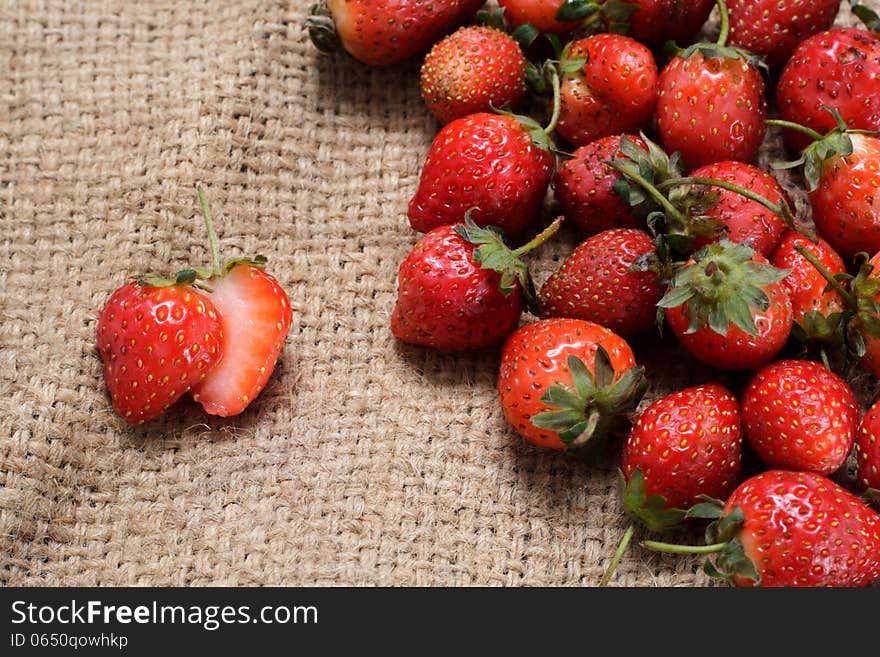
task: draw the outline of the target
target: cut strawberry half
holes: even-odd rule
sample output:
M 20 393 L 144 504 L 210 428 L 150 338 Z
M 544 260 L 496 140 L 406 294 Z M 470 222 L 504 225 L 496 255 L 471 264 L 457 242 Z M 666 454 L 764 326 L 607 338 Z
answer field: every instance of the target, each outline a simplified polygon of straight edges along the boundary
M 207 280 L 210 291 L 206 293 L 217 309 L 221 319 L 223 358 L 192 391 L 193 399 L 201 404 L 207 413 L 226 417 L 240 414 L 265 386 L 273 371 L 291 323 L 291 310 L 288 297 L 276 280 L 256 264 L 240 263 L 234 265 L 225 273 Z

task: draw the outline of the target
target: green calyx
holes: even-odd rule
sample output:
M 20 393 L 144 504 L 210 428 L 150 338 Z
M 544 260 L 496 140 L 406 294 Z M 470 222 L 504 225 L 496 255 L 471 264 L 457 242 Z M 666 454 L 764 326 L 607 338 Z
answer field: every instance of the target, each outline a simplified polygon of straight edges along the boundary
M 504 242 L 503 232 L 498 228 L 493 226 L 482 228 L 471 219 L 473 209 L 467 211 L 463 224 L 455 226 L 454 230 L 463 240 L 478 246 L 474 249 L 473 258 L 482 268 L 498 272 L 501 276 L 499 288 L 504 295 L 508 295 L 518 286 L 523 293 L 527 309 L 537 316 L 539 312 L 535 288 L 527 264 L 520 258 L 527 253 L 541 246 L 557 232 L 563 220 L 560 216 L 533 239 L 519 248 L 511 249 Z
M 655 494 L 647 496 L 644 474 L 640 466 L 634 470 L 628 482 L 621 471 L 620 475 L 623 491 L 623 500 L 625 509 L 635 520 L 654 532 L 661 532 L 677 527 L 687 518 L 702 518 L 714 512 L 708 508 L 719 503 L 711 498 L 701 496 L 702 502 L 696 504 L 688 510 L 671 507 L 665 497 Z M 606 586 L 614 572 L 634 533 L 635 523 L 626 532 L 612 560 L 601 581 L 600 586 Z
M 610 32 L 626 34 L 629 28 L 629 19 L 640 8 L 640 4 L 618 0 L 607 0 L 603 2 L 597 2 L 593 0 L 566 0 L 557 11 L 555 19 L 560 22 L 580 22 L 579 30 L 583 31 L 601 20 Z
M 558 9 L 555 16 L 555 20 L 561 22 L 568 22 L 583 21 L 597 14 L 602 11 L 603 7 L 601 3 L 590 0 L 566 0 Z
M 694 262 L 684 266 L 676 272 L 672 286 L 657 306 L 667 309 L 687 304 L 689 316 L 688 333 L 693 333 L 707 326 L 720 335 L 726 335 L 731 323 L 750 335 L 757 335 L 758 331 L 754 321 L 754 311 L 763 312 L 770 306 L 769 298 L 762 288 L 781 280 L 790 273 L 791 269 L 780 269 L 753 260 L 754 250 L 747 243 L 735 244 L 723 236 L 720 241 L 704 247 L 693 256 Z
M 868 30 L 876 35 L 880 35 L 880 17 L 875 11 L 864 5 L 860 4 L 858 0 L 850 0 L 851 10 L 862 22 Z
M 818 358 L 828 370 L 835 371 L 829 360 L 829 354 L 837 354 L 846 343 L 845 334 L 849 314 L 845 312 L 837 312 L 826 316 L 817 311 L 808 311 L 799 322 L 794 322 L 792 326 L 791 337 L 795 344 L 799 345 L 800 349 L 797 355 L 798 359 L 813 359 Z
M 555 63 L 546 61 L 544 65 L 539 71 L 532 64 L 530 70 L 527 66 L 527 77 L 530 85 L 539 84 L 538 80 L 549 82 L 553 92 L 553 98 L 552 113 L 547 126 L 543 126 L 529 116 L 516 114 L 504 109 L 496 109 L 497 113 L 515 119 L 528 131 L 533 144 L 537 147 L 547 151 L 556 151 L 555 144 L 551 136 L 557 125 L 561 110 L 561 95 L 559 75 Z M 534 76 L 537 80 L 530 79 Z
M 851 136 L 857 134 L 877 135 L 877 131 L 856 130 L 848 128 L 846 122 L 835 108 L 823 104 L 822 108 L 832 114 L 837 126 L 824 135 L 805 126 L 789 121 L 773 119 L 764 122 L 768 125 L 786 128 L 800 132 L 811 138 L 813 142 L 804 149 L 798 159 L 786 162 L 773 162 L 772 167 L 777 170 L 794 168 L 803 165 L 804 177 L 808 186 L 808 191 L 813 192 L 818 188 L 824 166 L 827 161 L 835 157 L 845 157 L 853 153 L 854 147 Z
M 720 17 L 720 31 L 716 42 L 702 42 L 694 44 L 683 50 L 676 52 L 677 56 L 687 60 L 697 54 L 701 54 L 706 59 L 718 58 L 731 59 L 742 59 L 754 67 L 766 69 L 766 64 L 762 58 L 745 50 L 726 45 L 730 27 L 729 20 L 729 14 L 725 0 L 716 0 Z M 671 50 L 668 44 L 667 49 Z
M 626 136 L 621 137 L 619 150 L 606 164 L 622 175 L 614 185 L 615 192 L 634 209 L 635 213 L 645 219 L 649 229 L 657 239 L 657 253 L 668 252 L 670 258 L 690 255 L 694 240 L 699 237 L 714 239 L 723 233 L 723 221 L 705 214 L 719 201 L 720 193 L 701 187 L 689 188 L 682 184 L 682 165 L 679 152 L 668 156 L 659 145 L 642 135 L 642 139 L 648 148 L 647 152 Z M 668 260 L 662 269 L 668 270 L 673 260 Z
M 827 282 L 826 292 L 833 291 L 837 292 L 847 308 L 841 313 L 836 313 L 826 318 L 817 313 L 809 313 L 818 317 L 813 318 L 817 325 L 812 329 L 830 333 L 828 340 L 832 345 L 844 342 L 848 348 L 856 357 L 861 358 L 866 354 L 866 338 L 880 338 L 880 303 L 877 299 L 880 294 L 880 279 L 874 276 L 874 268 L 866 254 L 859 254 L 863 259 L 856 277 L 846 273 L 832 274 L 818 259 L 814 254 L 801 245 L 795 245 L 795 250 L 807 260 Z
M 595 460 L 600 454 L 608 435 L 618 420 L 635 410 L 647 386 L 643 367 L 638 366 L 625 371 L 616 382 L 615 373 L 608 352 L 599 344 L 596 350 L 593 373 L 581 359 L 573 355 L 568 355 L 567 362 L 572 387 L 552 386 L 546 390 L 541 399 L 543 403 L 555 409 L 535 415 L 531 421 L 536 427 L 557 432 L 560 438 L 569 450 L 577 450 L 589 460 Z
M 264 256 L 260 255 L 253 258 L 240 257 L 221 262 L 218 239 L 214 228 L 212 216 L 203 190 L 199 187 L 197 191 L 209 240 L 210 249 L 212 258 L 212 266 L 208 268 L 193 268 L 182 270 L 175 275 L 173 279 L 163 277 L 150 273 L 140 275 L 137 279 L 138 284 L 143 287 L 164 287 L 187 284 L 210 291 L 209 284 L 212 278 L 221 277 L 238 265 L 246 264 L 264 268 L 267 260 Z
M 742 543 L 738 537 L 745 522 L 745 516 L 740 506 L 735 506 L 729 514 L 724 515 L 724 502 L 701 495 L 702 502 L 695 505 L 686 513 L 685 518 L 713 519 L 713 522 L 706 528 L 706 546 L 685 546 L 652 541 L 641 542 L 642 547 L 655 551 L 671 554 L 716 554 L 714 561 L 708 559 L 704 565 L 704 570 L 709 576 L 730 579 L 736 577 L 749 579 L 759 586 L 761 577 L 754 563 L 746 554 Z
M 874 276 L 874 268 L 866 254 L 862 254 L 863 260 L 855 277 L 850 277 L 849 293 L 843 298 L 851 314 L 846 331 L 846 339 L 850 350 L 859 358 L 863 357 L 867 351 L 866 338 L 876 339 L 880 338 L 880 303 L 877 299 L 880 294 L 880 280 Z M 839 275 L 835 280 L 843 280 L 844 275 Z
M 650 531 L 663 531 L 674 527 L 680 524 L 687 514 L 686 510 L 670 507 L 667 500 L 662 496 L 655 494 L 647 497 L 644 475 L 640 467 L 634 471 L 629 480 L 625 485 L 623 499 L 626 511 L 643 523 Z
M 307 30 L 310 38 L 317 49 L 324 53 L 334 53 L 340 49 L 341 43 L 329 9 L 321 2 L 310 7 L 309 15 L 303 23 L 303 28 Z

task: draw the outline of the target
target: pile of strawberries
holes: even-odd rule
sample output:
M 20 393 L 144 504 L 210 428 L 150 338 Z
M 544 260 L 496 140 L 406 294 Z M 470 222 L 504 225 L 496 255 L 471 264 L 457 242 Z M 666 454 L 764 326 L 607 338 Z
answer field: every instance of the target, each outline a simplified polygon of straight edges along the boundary
M 629 433 L 622 453 L 622 501 L 632 521 L 601 582 L 607 584 L 636 530 L 659 532 L 690 522 L 709 520 L 706 546 L 680 546 L 645 539 L 642 546 L 664 552 L 709 554 L 706 571 L 745 586 L 866 585 L 880 580 L 880 516 L 861 499 L 825 477 L 840 469 L 856 445 L 859 485 L 869 497 L 880 484 L 880 401 L 861 420 L 853 392 L 838 372 L 855 360 L 880 377 L 880 250 L 880 137 L 880 43 L 877 16 L 864 6 L 853 7 L 869 29 L 830 29 L 841 0 L 805 3 L 774 0 L 499 0 L 500 9 L 479 11 L 481 0 L 386 2 L 328 0 L 305 23 L 315 43 L 324 51 L 341 46 L 364 64 L 387 65 L 429 51 L 420 70 L 424 103 L 443 125 L 430 149 L 407 214 L 412 228 L 424 234 L 401 265 L 390 330 L 401 341 L 446 351 L 502 346 L 498 386 L 504 416 L 527 442 L 592 460 L 604 457 L 609 436 Z M 655 401 L 633 419 L 647 382 L 627 339 L 656 337 L 666 326 L 695 358 L 720 370 L 753 371 L 739 397 L 718 381 L 692 387 Z M 778 167 L 802 167 L 817 233 L 795 216 L 790 199 L 772 174 L 751 164 L 769 125 L 784 126 L 786 142 L 799 157 Z M 588 236 L 537 290 L 522 257 L 552 238 L 563 220 Z M 717 6 L 721 22 L 717 40 L 689 45 Z M 741 482 L 744 442 L 766 468 Z M 768 119 L 767 84 L 775 80 L 779 118 Z M 541 219 L 550 186 L 559 218 L 547 225 Z M 538 319 L 521 326 L 524 309 Z M 532 115 L 513 113 L 518 106 L 532 108 Z M 458 27 L 476 15 L 476 25 Z
M 708 519 L 706 546 L 681 546 L 644 539 L 642 546 L 659 551 L 712 555 L 705 570 L 744 586 L 866 585 L 880 580 L 880 517 L 864 500 L 829 479 L 856 449 L 859 492 L 870 498 L 880 486 L 880 403 L 861 418 L 853 392 L 841 375 L 855 362 L 880 377 L 880 137 L 880 39 L 880 20 L 869 8 L 853 4 L 868 29 L 830 29 L 841 0 L 798 2 L 783 0 L 497 0 L 501 10 L 483 9 L 481 0 L 331 0 L 313 10 L 305 26 L 321 50 L 343 49 L 366 65 L 387 65 L 427 53 L 420 73 L 424 103 L 443 125 L 430 149 L 407 214 L 412 228 L 424 234 L 400 267 L 391 331 L 401 341 L 445 351 L 501 347 L 498 392 L 505 417 L 524 440 L 591 460 L 604 458 L 609 436 L 627 435 L 621 459 L 623 505 L 633 520 L 602 581 L 607 584 L 636 531 L 657 532 Z M 114 406 L 131 421 L 150 420 L 188 391 L 212 413 L 238 414 L 266 383 L 290 323 L 290 303 L 259 260 L 220 263 L 208 215 L 214 262 L 210 270 L 185 270 L 172 279 L 144 276 L 114 294 L 99 321 L 99 345 Z M 633 418 L 646 387 L 646 374 L 626 340 L 656 338 L 669 330 L 693 357 L 717 369 L 751 372 L 739 396 L 716 380 L 658 399 Z M 783 127 L 794 158 L 778 167 L 802 168 L 815 227 L 799 220 L 775 176 L 751 164 L 770 124 Z M 538 289 L 522 257 L 552 238 L 564 221 L 586 238 Z M 691 44 L 716 6 L 721 20 L 717 41 Z M 744 443 L 767 468 L 741 482 Z M 768 118 L 767 86 L 774 90 L 778 118 Z M 558 208 L 556 221 L 542 221 L 546 207 Z M 537 319 L 522 325 L 524 310 Z

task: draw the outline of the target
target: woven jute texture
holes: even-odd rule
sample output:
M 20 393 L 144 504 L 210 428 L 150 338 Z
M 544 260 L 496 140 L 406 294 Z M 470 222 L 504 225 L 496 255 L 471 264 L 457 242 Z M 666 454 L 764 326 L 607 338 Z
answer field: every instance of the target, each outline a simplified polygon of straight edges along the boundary
M 616 461 L 592 469 L 565 456 L 531 449 L 504 424 L 495 389 L 497 351 L 447 355 L 396 343 L 388 328 L 399 264 L 417 239 L 404 216 L 425 154 L 437 127 L 418 96 L 418 62 L 382 70 L 317 55 L 299 27 L 310 2 L 269 0 L 178 1 L 174 0 L 0 0 L 0 582 L 10 585 L 596 585 L 627 524 L 617 499 Z M 209 259 L 194 189 L 200 183 L 207 190 L 226 255 L 263 253 L 292 300 L 294 324 L 276 371 L 262 395 L 238 419 L 216 420 L 188 401 L 146 427 L 131 428 L 111 412 L 95 347 L 96 312 L 126 277 L 144 271 L 170 272 Z M 708 585 L 697 560 L 662 558 L 633 547 L 614 580 L 619 585 Z M 645 403 L 666 392 L 717 376 L 692 362 L 668 339 L 659 349 L 634 345 L 653 381 Z M 534 259 L 539 283 L 581 236 L 569 230 Z M 762 165 L 782 155 L 774 132 L 761 157 Z M 794 194 L 801 214 L 808 211 L 803 195 Z M 862 402 L 870 401 L 874 390 L 861 386 Z M 853 22 L 845 9 L 837 23 Z

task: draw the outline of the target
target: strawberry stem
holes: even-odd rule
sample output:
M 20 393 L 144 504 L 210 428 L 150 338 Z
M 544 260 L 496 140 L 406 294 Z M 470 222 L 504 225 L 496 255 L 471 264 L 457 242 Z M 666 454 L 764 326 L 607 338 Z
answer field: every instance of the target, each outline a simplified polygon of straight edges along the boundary
M 600 587 L 606 587 L 614 573 L 634 534 L 635 529 L 635 525 L 630 525 L 623 537 L 610 563 L 599 584 Z
M 551 117 L 549 123 L 543 130 L 548 135 L 554 131 L 557 125 L 561 111 L 561 92 L 559 74 L 553 66 L 549 72 L 553 93 L 553 107 Z
M 726 44 L 729 33 L 729 13 L 725 0 L 716 0 L 720 15 L 720 31 L 719 36 L 716 42 L 718 46 L 724 47 Z
M 733 192 L 760 204 L 775 214 L 783 218 L 790 227 L 793 227 L 793 218 L 789 209 L 773 203 L 762 196 L 741 186 L 726 181 L 704 177 L 686 177 L 663 182 L 658 185 L 658 189 L 690 184 L 718 187 Z
M 621 163 L 613 160 L 607 163 L 625 177 L 635 182 L 653 198 L 660 206 L 664 208 L 665 212 L 683 225 L 687 223 L 687 219 L 657 188 L 669 183 L 662 183 L 656 186 L 650 182 L 638 173 L 629 170 Z
M 214 227 L 211 214 L 204 191 L 201 187 L 197 187 L 197 191 L 208 234 L 212 258 L 212 272 L 214 276 L 218 276 L 222 275 L 222 263 L 220 258 L 219 243 Z
M 645 548 L 654 551 L 670 554 L 711 554 L 721 552 L 727 545 L 727 543 L 719 543 L 703 546 L 681 545 L 652 541 L 644 541 L 639 544 Z
M 842 285 L 836 278 L 818 259 L 814 254 L 801 244 L 796 244 L 793 248 L 808 261 L 843 299 L 848 306 L 854 311 L 858 311 L 858 302 L 855 296 Z
M 770 119 L 765 121 L 765 125 L 776 126 L 791 129 L 802 133 L 808 136 L 815 141 L 821 140 L 824 136 L 818 132 L 810 128 L 793 122 L 779 119 Z
M 542 245 L 557 232 L 564 218 L 561 216 L 555 220 L 545 229 L 529 242 L 512 251 L 512 255 L 517 258 L 534 249 Z

